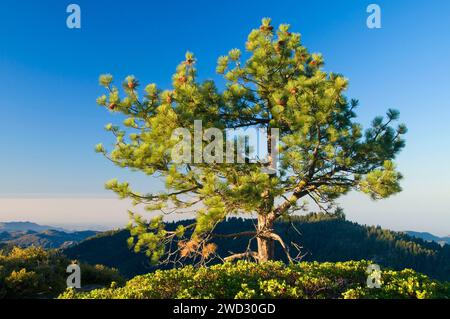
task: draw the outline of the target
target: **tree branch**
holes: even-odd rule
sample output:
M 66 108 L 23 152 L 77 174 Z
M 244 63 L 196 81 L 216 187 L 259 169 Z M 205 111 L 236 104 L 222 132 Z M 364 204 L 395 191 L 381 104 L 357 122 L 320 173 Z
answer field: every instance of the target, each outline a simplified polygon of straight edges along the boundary
M 292 257 L 290 256 L 289 249 L 286 245 L 282 239 L 278 234 L 271 232 L 267 234 L 266 233 L 264 237 L 266 237 L 270 238 L 279 242 L 288 259 L 291 264 L 293 261 Z
M 248 251 L 250 252 L 239 253 L 231 255 L 225 258 L 224 257 L 224 261 L 229 262 L 227 261 L 232 261 L 236 259 L 240 259 L 248 257 L 251 257 L 255 259 L 255 260 L 259 260 L 259 257 L 257 253 L 253 251 Z
M 234 238 L 248 236 L 254 236 L 258 234 L 254 231 L 245 231 L 243 232 L 227 234 L 211 234 L 212 237 L 225 238 Z

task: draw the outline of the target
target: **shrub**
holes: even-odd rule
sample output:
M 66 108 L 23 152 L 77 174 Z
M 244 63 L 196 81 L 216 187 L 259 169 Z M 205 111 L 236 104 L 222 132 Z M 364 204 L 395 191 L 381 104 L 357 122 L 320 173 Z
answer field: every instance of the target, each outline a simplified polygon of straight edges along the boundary
M 152 273 L 135 277 L 121 287 L 114 286 L 109 288 L 98 289 L 87 292 L 78 292 L 72 289 L 67 290 L 58 298 L 80 299 L 134 298 L 141 299 L 148 298 L 299 298 L 312 299 L 335 298 L 450 298 L 450 284 L 438 282 L 430 279 L 426 276 L 408 269 L 401 271 L 382 270 L 381 274 L 382 284 L 380 289 L 368 288 L 366 283 L 367 275 L 366 270 L 371 261 L 355 261 L 331 263 L 305 262 L 288 265 L 278 262 L 270 262 L 259 264 L 241 261 L 236 263 L 226 263 L 209 267 L 195 268 L 189 265 L 183 268 L 168 270 L 158 270 Z
M 67 277 L 66 268 L 72 262 L 56 250 L 46 250 L 42 248 L 33 247 L 25 248 L 14 247 L 8 252 L 0 251 L 0 298 L 18 298 L 55 297 L 66 289 L 66 281 Z M 97 284 L 96 285 L 110 286 L 113 281 L 118 282 L 122 284 L 123 280 L 116 270 L 99 265 L 93 266 L 85 264 L 81 264 L 82 284 L 87 285 Z

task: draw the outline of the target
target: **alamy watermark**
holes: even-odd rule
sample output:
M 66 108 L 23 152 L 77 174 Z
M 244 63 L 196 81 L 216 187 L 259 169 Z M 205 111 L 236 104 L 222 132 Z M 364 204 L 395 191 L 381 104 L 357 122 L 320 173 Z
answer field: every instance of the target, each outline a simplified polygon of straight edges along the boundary
M 69 4 L 66 9 L 66 12 L 71 14 L 67 17 L 66 22 L 66 24 L 67 28 L 72 29 L 80 29 L 81 27 L 81 9 L 79 5 L 77 4 Z
M 66 283 L 68 288 L 81 288 L 81 269 L 79 265 L 74 263 L 72 263 L 66 268 L 66 272 L 71 274 L 67 277 Z
M 381 269 L 379 265 L 375 264 L 370 264 L 367 269 L 366 272 L 368 275 L 366 282 L 368 288 L 381 288 Z
M 379 5 L 377 4 L 369 4 L 371 5 L 367 6 L 366 12 L 371 14 L 367 17 L 366 24 L 369 29 L 380 29 L 381 27 L 381 9 Z
M 229 164 L 236 163 L 260 163 L 267 172 L 274 172 L 277 168 L 279 140 L 280 133 L 278 128 L 256 128 L 250 127 L 246 129 L 227 129 L 223 130 L 214 127 L 203 130 L 202 124 L 202 120 L 195 120 L 194 124 L 193 137 L 189 129 L 180 127 L 173 130 L 171 139 L 177 141 L 172 149 L 171 154 L 172 160 L 176 163 L 206 163 L 210 164 L 219 163 L 225 163 Z
M 66 8 L 66 13 L 70 13 L 66 20 L 66 26 L 70 29 L 81 29 L 81 7 L 77 4 L 69 4 Z M 368 5 L 365 11 L 370 14 L 366 20 L 366 24 L 369 29 L 381 29 L 381 7 L 377 4 L 373 3 Z

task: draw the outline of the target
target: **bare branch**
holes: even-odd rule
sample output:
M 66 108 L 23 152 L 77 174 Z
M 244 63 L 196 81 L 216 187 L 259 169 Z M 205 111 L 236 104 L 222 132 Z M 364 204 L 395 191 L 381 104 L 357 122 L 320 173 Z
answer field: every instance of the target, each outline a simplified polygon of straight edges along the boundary
M 239 259 L 251 257 L 255 259 L 255 260 L 259 260 L 259 258 L 258 253 L 257 253 L 253 251 L 248 251 L 250 252 L 239 253 L 231 255 L 225 258 L 224 259 L 225 262 L 236 260 L 234 259 Z
M 243 232 L 227 234 L 211 234 L 212 237 L 225 238 L 234 238 L 246 236 L 254 236 L 258 234 L 254 231 L 245 231 Z
M 290 255 L 289 248 L 284 242 L 281 237 L 278 234 L 271 232 L 267 234 L 264 236 L 270 238 L 279 242 L 288 259 L 290 263 L 293 263 L 293 260 L 291 256 Z

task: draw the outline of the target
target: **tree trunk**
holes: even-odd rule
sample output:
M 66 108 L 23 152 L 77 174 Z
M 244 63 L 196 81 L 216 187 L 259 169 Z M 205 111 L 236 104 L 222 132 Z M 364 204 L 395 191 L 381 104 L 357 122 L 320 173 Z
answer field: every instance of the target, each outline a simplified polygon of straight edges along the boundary
M 262 197 L 265 201 L 265 207 L 258 215 L 257 236 L 258 252 L 258 261 L 261 262 L 269 261 L 274 259 L 274 239 L 270 238 L 264 235 L 271 233 L 273 229 L 273 224 L 276 216 L 272 213 L 264 213 L 273 209 L 274 199 L 272 195 L 270 195 L 270 188 L 264 193 L 262 195 Z M 267 140 L 268 162 L 268 168 L 270 179 L 277 175 L 273 172 L 274 166 L 273 150 L 272 148 L 277 145 L 273 145 L 272 134 L 271 128 L 267 126 Z
M 261 237 L 257 236 L 258 252 L 258 258 L 259 262 L 262 262 L 274 259 L 274 240 L 263 236 Z M 273 221 L 271 216 L 265 215 L 258 215 L 258 232 L 263 234 L 272 230 L 273 225 Z

